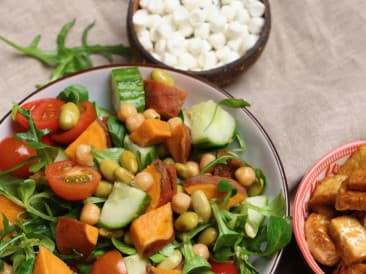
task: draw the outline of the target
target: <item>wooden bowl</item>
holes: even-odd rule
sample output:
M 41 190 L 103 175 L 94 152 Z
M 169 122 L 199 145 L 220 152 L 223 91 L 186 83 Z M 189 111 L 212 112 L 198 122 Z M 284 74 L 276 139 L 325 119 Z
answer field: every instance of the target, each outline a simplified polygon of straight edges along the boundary
M 237 59 L 224 65 L 207 70 L 191 71 L 181 70 L 204 78 L 220 86 L 224 86 L 229 84 L 253 65 L 260 56 L 264 49 L 270 34 L 271 24 L 271 17 L 269 0 L 261 0 L 265 6 L 264 18 L 265 22 L 259 35 L 259 38 L 254 46 L 243 55 Z M 138 62 L 151 63 L 173 68 L 174 67 L 169 66 L 161 61 L 157 60 L 152 54 L 143 47 L 138 38 L 133 23 L 133 15 L 139 7 L 139 0 L 130 0 L 129 2 L 127 18 L 127 32 L 130 45 Z

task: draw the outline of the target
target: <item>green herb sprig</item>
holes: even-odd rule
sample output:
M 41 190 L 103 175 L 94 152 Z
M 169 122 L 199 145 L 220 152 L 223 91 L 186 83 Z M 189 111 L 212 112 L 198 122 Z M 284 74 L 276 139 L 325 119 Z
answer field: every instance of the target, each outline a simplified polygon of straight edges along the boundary
M 88 25 L 83 31 L 81 41 L 82 42 L 81 46 L 75 47 L 67 47 L 65 44 L 67 36 L 70 30 L 74 25 L 76 21 L 74 18 L 63 26 L 57 36 L 57 46 L 55 50 L 44 50 L 39 48 L 38 46 L 41 39 L 41 35 L 35 36 L 29 46 L 22 46 L 0 35 L 0 40 L 12 47 L 18 51 L 39 61 L 45 65 L 52 68 L 52 72 L 49 81 L 49 83 L 65 75 L 93 67 L 92 61 L 90 57 L 92 55 L 100 55 L 106 58 L 109 62 L 113 62 L 112 55 L 130 56 L 131 52 L 130 48 L 121 44 L 111 45 L 102 45 L 96 44 L 92 45 L 88 44 L 87 40 L 89 32 L 95 24 L 95 22 Z

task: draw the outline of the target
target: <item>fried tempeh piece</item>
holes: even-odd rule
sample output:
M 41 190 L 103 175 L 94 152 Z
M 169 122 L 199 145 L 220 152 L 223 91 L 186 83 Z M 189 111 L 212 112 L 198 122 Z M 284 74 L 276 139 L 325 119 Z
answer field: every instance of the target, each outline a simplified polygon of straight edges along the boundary
M 349 176 L 352 172 L 354 170 L 358 168 L 366 168 L 366 145 L 362 145 L 339 169 L 340 170 L 336 173 L 339 174 L 345 175 Z
M 324 178 L 322 181 L 321 180 L 315 189 L 309 202 L 309 204 L 315 212 L 317 207 L 322 206 L 328 205 L 329 206 L 334 206 L 336 199 L 337 194 L 340 187 L 343 182 L 347 179 L 347 175 L 337 175 L 333 176 Z
M 336 245 L 338 251 L 345 265 L 350 265 L 364 261 L 366 258 L 366 230 L 360 223 L 357 219 L 351 216 L 340 216 L 330 220 L 329 231 L 331 237 L 334 241 Z
M 347 186 L 348 182 L 349 181 L 344 181 L 346 182 L 343 182 L 340 188 L 336 197 L 336 201 L 335 206 L 336 210 L 342 211 L 346 210 L 350 210 L 365 211 L 366 209 L 366 192 L 349 190 Z
M 310 251 L 316 260 L 322 264 L 328 266 L 334 266 L 339 261 L 340 257 L 337 251 L 334 243 L 330 237 L 328 233 L 328 227 L 330 223 L 330 218 L 316 213 L 311 213 L 305 223 L 305 235 L 308 245 Z
M 366 264 L 361 263 L 357 264 L 352 264 L 354 265 L 347 266 L 342 263 L 340 263 L 338 267 L 331 273 L 334 274 L 366 274 Z

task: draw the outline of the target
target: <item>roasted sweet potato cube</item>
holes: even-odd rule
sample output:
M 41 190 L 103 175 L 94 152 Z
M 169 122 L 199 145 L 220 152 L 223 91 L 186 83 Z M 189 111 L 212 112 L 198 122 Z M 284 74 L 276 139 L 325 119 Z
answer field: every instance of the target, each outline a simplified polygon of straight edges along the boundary
M 347 175 L 334 175 L 336 176 L 327 177 L 320 181 L 316 187 L 313 193 L 309 202 L 310 206 L 313 208 L 320 205 L 327 205 L 334 206 L 336 199 L 337 194 L 340 187 L 343 181 L 347 179 Z
M 157 252 L 174 239 L 174 233 L 173 214 L 170 202 L 166 204 L 162 206 L 152 210 L 140 216 L 133 221 L 130 226 L 130 232 L 132 240 L 138 252 L 141 257 L 146 258 Z
M 175 161 L 175 162 L 184 163 L 187 161 L 191 151 L 191 144 L 192 140 L 190 130 L 187 126 L 182 123 L 173 128 L 171 137 L 168 138 L 165 143 L 167 147 L 169 152 Z
M 50 251 L 50 250 L 43 246 L 39 246 L 39 251 L 36 258 L 34 268 L 32 274 L 48 274 L 52 273 L 65 274 L 71 274 L 73 273 L 66 263 L 64 262 Z
M 174 117 L 178 115 L 184 103 L 187 96 L 186 92 L 159 82 L 154 80 L 145 80 L 144 82 L 145 94 L 146 108 L 151 108 L 156 110 L 160 114 L 163 119 L 168 119 Z
M 132 141 L 142 147 L 148 146 L 156 144 L 161 143 L 171 136 L 171 132 L 169 124 L 165 121 L 157 119 L 145 119 L 141 125 L 135 130 L 129 136 Z
M 343 215 L 332 219 L 329 226 L 329 232 L 336 245 L 339 252 L 343 261 L 346 265 L 350 265 L 364 261 L 366 258 L 366 230 L 355 217 Z
M 91 252 L 95 247 L 97 242 L 98 236 L 98 229 L 95 227 L 84 223 L 76 219 L 71 218 L 67 217 L 59 217 L 56 227 L 56 244 L 58 251 L 62 254 L 70 254 L 73 249 L 81 253 L 87 258 Z

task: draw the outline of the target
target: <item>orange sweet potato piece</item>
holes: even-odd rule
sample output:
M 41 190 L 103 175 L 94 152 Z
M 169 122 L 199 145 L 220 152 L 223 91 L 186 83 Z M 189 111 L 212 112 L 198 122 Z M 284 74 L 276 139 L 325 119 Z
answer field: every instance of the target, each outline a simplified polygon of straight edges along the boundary
M 184 163 L 187 161 L 190 154 L 191 148 L 191 141 L 192 141 L 190 129 L 184 124 L 182 123 L 173 128 L 172 131 L 171 137 L 167 139 L 165 143 L 167 147 L 169 152 L 172 156 L 175 161 L 175 162 Z
M 146 108 L 152 108 L 156 110 L 160 114 L 163 119 L 168 119 L 176 116 L 180 113 L 181 108 L 184 103 L 187 96 L 186 92 L 159 82 L 154 80 L 145 80 L 144 83 Z
M 171 132 L 169 124 L 165 121 L 157 119 L 149 119 L 144 120 L 142 124 L 135 130 L 129 136 L 132 141 L 142 147 L 148 146 L 156 144 L 161 143 L 165 140 L 171 136 Z
M 151 201 L 147 210 L 148 211 L 152 209 L 156 208 L 166 203 L 171 201 L 172 197 L 176 194 L 177 190 L 177 179 L 176 170 L 174 166 L 170 164 L 165 163 L 162 161 L 157 159 L 152 162 L 144 171 L 149 172 L 154 179 L 153 185 L 146 191 L 151 197 Z
M 3 228 L 3 220 L 2 215 L 4 214 L 11 223 L 15 223 L 16 222 L 16 218 L 25 210 L 23 208 L 16 204 L 6 197 L 2 195 L 0 195 L 0 230 L 4 229 Z
M 68 146 L 65 150 L 65 154 L 72 159 L 76 158 L 75 157 L 75 151 L 78 145 L 82 144 L 91 145 L 97 150 L 106 149 L 109 145 L 109 138 L 108 134 L 101 121 L 97 120 L 96 120 L 90 124 L 72 143 L 68 145 Z
M 126 265 L 124 262 L 122 254 L 118 251 L 118 250 L 114 249 L 108 251 L 102 255 L 97 258 L 95 262 L 94 262 L 90 271 L 90 274 L 106 274 L 104 273 L 113 274 L 128 274 Z
M 73 249 L 81 253 L 86 257 L 87 257 L 95 247 L 98 239 L 98 229 L 92 225 L 86 224 L 76 219 L 71 218 L 67 217 L 59 217 L 56 227 L 56 244 L 57 248 L 61 254 L 70 254 Z
M 149 265 L 147 269 L 147 274 L 182 274 L 182 270 L 178 269 L 164 269 L 152 266 L 153 265 Z
M 223 199 L 227 193 L 220 193 L 217 187 L 218 183 L 222 180 L 226 180 L 231 184 L 237 189 L 237 193 L 232 197 L 230 199 L 228 203 L 227 207 L 230 207 L 242 201 L 246 198 L 247 194 L 246 190 L 241 184 L 236 181 L 232 179 L 214 175 L 197 175 L 184 180 L 183 185 L 184 190 L 189 194 L 191 194 L 197 190 L 202 190 L 206 195 L 208 199 L 217 198 Z
M 174 238 L 173 211 L 172 213 L 171 203 L 167 203 L 162 206 L 152 210 L 142 215 L 137 218 L 131 223 L 130 230 L 131 237 L 134 244 L 138 252 L 141 257 L 146 258 L 150 256 L 158 251 L 173 240 Z
M 36 258 L 34 268 L 32 274 L 51 274 L 55 273 L 60 274 L 71 274 L 73 273 L 66 263 L 64 262 L 50 251 L 50 250 L 43 246 L 39 246 L 39 251 Z

